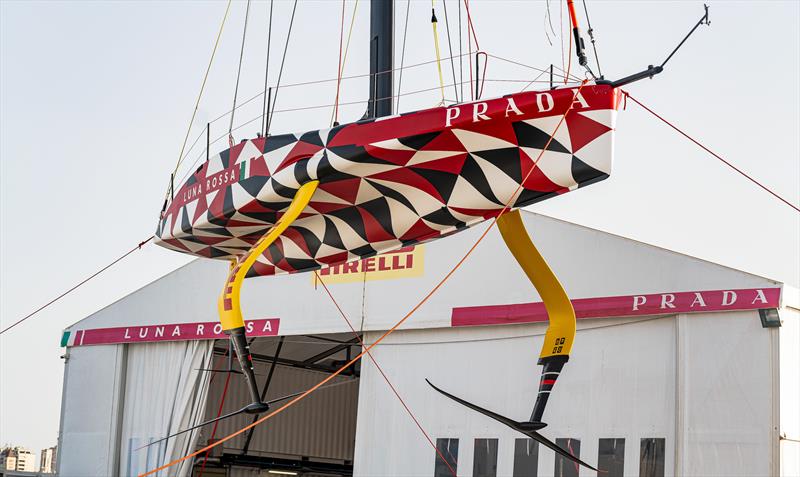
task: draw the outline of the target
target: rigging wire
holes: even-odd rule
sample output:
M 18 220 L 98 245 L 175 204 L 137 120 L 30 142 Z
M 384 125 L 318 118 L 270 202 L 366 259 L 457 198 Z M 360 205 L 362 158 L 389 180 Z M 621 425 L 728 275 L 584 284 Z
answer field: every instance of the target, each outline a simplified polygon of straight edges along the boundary
M 231 439 L 264 422 L 300 401 L 321 387 L 358 361 L 402 325 L 426 303 L 456 272 L 495 226 L 499 217 L 507 211 L 518 197 L 522 190 L 523 186 L 536 169 L 539 161 L 544 153 L 549 147 L 568 114 L 574 106 L 574 100 L 588 81 L 583 80 L 552 133 L 525 176 L 504 206 L 492 220 L 489 225 L 462 257 L 451 269 L 416 305 L 388 330 L 386 331 L 371 344 L 365 348 L 356 356 L 319 382 L 285 404 L 260 418 L 255 422 L 236 431 L 201 449 L 139 475 L 139 477 L 147 477 L 202 453 Z
M 441 65 L 441 58 L 437 27 L 438 21 L 435 12 L 435 0 L 431 0 L 432 9 L 431 7 L 432 14 L 431 21 L 434 40 L 435 51 L 437 68 L 441 92 L 441 105 L 445 104 L 445 99 L 443 75 Z
M 565 51 L 564 38 L 564 18 L 563 14 L 564 6 L 564 0 L 560 0 L 559 7 L 560 18 L 559 19 L 560 27 L 560 31 L 561 53 L 562 67 L 562 71 L 566 71 Z
M 546 0 L 546 9 L 545 20 L 547 24 L 544 29 L 545 34 L 548 42 L 551 47 L 553 43 L 547 30 L 547 26 L 549 26 L 550 30 L 555 37 L 556 33 L 552 24 L 552 20 L 550 6 L 550 0 Z
M 477 37 L 472 19 L 471 12 L 469 6 L 469 0 L 463 0 L 464 2 L 468 23 L 468 30 L 470 30 L 474 39 L 476 47 L 476 50 L 480 50 L 479 42 Z
M 243 31 L 240 54 L 233 99 L 233 105 L 231 111 L 231 118 L 228 131 L 230 147 L 233 147 L 234 140 L 233 142 L 232 132 L 239 86 L 240 82 L 241 70 L 246 39 L 247 27 L 248 23 L 251 0 L 247 0 Z
M 460 92 L 459 96 L 460 102 L 463 102 L 463 52 L 462 29 L 461 6 L 461 2 L 457 1 L 458 7 L 458 21 L 459 43 L 459 70 Z
M 399 71 L 398 88 L 396 105 L 395 112 L 399 114 L 400 110 L 400 99 L 402 95 L 402 91 L 401 89 L 402 83 L 402 79 L 404 68 L 404 61 L 407 33 L 408 24 L 410 9 L 410 0 L 407 0 L 407 5 L 404 26 L 403 38 L 401 54 L 401 59 Z
M 270 0 L 269 10 L 268 31 L 266 51 L 266 63 L 264 79 L 264 86 L 262 110 L 261 134 L 264 136 L 266 135 L 265 123 L 266 119 L 267 99 L 268 84 L 270 60 L 272 23 L 274 0 Z
M 219 419 L 222 414 L 227 393 L 228 392 L 231 375 L 233 373 L 227 373 L 223 391 L 220 401 L 216 418 Z M 202 464 L 197 477 L 202 477 L 210 452 L 210 450 L 205 453 Z M 214 426 L 209 440 L 213 442 L 214 437 L 215 437 L 219 422 L 219 420 L 214 422 Z
M 549 71 L 509 60 L 489 55 L 489 56 L 513 63 L 538 71 L 539 73 L 533 80 L 525 79 L 516 79 L 482 78 L 481 84 L 487 82 L 523 83 L 527 83 L 527 86 L 523 88 L 523 91 L 535 83 L 547 84 L 550 82 L 538 79 L 544 74 Z M 321 104 L 317 105 L 280 109 L 272 112 L 279 113 L 296 112 L 317 109 L 330 108 L 334 106 L 333 104 Z M 191 167 L 187 169 L 182 178 L 178 183 L 183 183 L 193 170 L 196 164 L 205 157 L 205 151 L 202 151 L 196 158 Z M 439 86 L 432 87 L 403 93 L 401 96 L 409 96 L 441 89 Z M 338 106 L 349 106 L 363 104 L 370 102 L 372 100 L 357 100 L 348 102 L 340 102 Z M 257 116 L 234 127 L 233 132 L 251 124 L 262 117 Z M 208 143 L 213 146 L 228 135 L 226 133 L 215 138 Z M 448 103 L 459 103 L 458 98 L 444 100 Z M 574 84 L 578 84 L 581 81 L 575 78 L 571 78 Z M 392 96 L 377 99 L 378 101 L 392 99 Z M 446 84 L 445 87 L 449 88 L 453 84 Z
M 342 74 L 343 74 L 347 59 L 349 50 L 350 42 L 352 35 L 356 18 L 357 9 L 359 4 L 359 0 L 356 0 L 355 2 L 348 33 L 348 37 L 345 46 L 344 53 L 342 61 Z M 344 77 L 341 79 L 351 79 L 348 77 Z M 369 76 L 369 74 L 366 74 L 362 76 Z
M 520 92 L 524 92 L 526 89 L 539 80 L 540 77 L 546 73 L 544 72 L 540 72 L 536 77 L 525 85 L 520 91 Z M 494 81 L 492 80 L 485 80 L 488 81 Z
M 536 67 L 510 59 L 487 53 L 488 57 L 526 68 L 534 70 L 538 72 L 549 72 L 549 70 Z M 563 74 L 557 75 L 563 78 L 568 78 L 578 83 L 582 81 L 581 79 L 573 75 L 566 75 L 566 71 L 556 66 L 553 67 L 558 70 Z
M 204 75 L 199 93 L 197 98 L 195 104 L 179 156 L 171 177 L 174 177 L 181 163 L 187 141 L 198 110 L 199 106 L 209 74 L 217 49 L 229 11 L 231 6 L 232 0 L 228 0 L 226 8 L 212 51 L 211 56 Z M 171 182 L 165 193 L 165 199 L 168 197 L 172 184 Z
M 333 115 L 331 122 L 331 126 L 332 126 L 338 123 L 338 106 L 340 93 L 342 70 L 342 60 L 343 44 L 344 30 L 345 6 L 345 0 L 342 0 L 341 25 L 340 31 L 338 60 L 337 71 L 336 91 Z
M 138 250 L 155 237 L 152 236 L 142 241 L 136 246 L 89 276 L 64 292 L 38 308 L 24 317 L 0 331 L 0 335 L 1 335 L 20 324 L 56 302 L 114 265 L 122 260 L 132 253 Z
M 489 57 L 541 73 L 550 71 L 489 53 L 485 53 Z M 337 81 L 336 77 L 326 79 L 285 84 L 280 87 L 285 89 L 294 87 L 305 86 Z M 331 108 L 334 104 L 325 104 L 313 106 L 294 108 L 289 108 L 273 111 L 278 113 L 298 111 L 321 108 Z M 424 66 L 435 62 L 436 59 L 422 62 L 377 73 L 382 74 L 389 71 L 399 71 L 401 79 L 403 70 Z M 193 172 L 194 168 L 205 155 L 205 148 L 202 153 L 198 155 L 192 164 L 177 183 L 182 184 L 189 174 Z M 261 91 L 237 105 L 237 109 L 241 108 L 262 96 L 265 92 Z M 396 110 L 399 111 L 399 97 L 411 95 L 436 89 L 437 87 L 396 94 L 398 98 L 398 106 Z M 463 101 L 463 86 L 465 82 L 462 75 L 462 81 L 456 84 L 460 86 L 462 90 L 461 97 L 446 101 L 456 103 Z M 213 124 L 229 115 L 232 111 L 227 111 L 210 120 L 208 124 Z M 234 127 L 233 132 L 252 123 L 257 119 L 263 117 L 263 111 L 261 116 L 247 121 Z M 341 77 L 343 81 L 371 76 L 369 73 Z M 495 82 L 510 81 L 528 82 L 531 80 L 522 80 L 482 79 L 481 81 Z M 188 156 L 203 134 L 201 133 L 195 140 L 192 146 L 184 154 L 184 159 Z M 343 103 L 339 102 L 339 106 L 362 104 L 369 101 L 366 100 Z M 209 142 L 211 145 L 216 144 L 220 139 L 225 137 L 227 133 Z M 582 80 L 571 74 L 569 78 L 576 84 Z M 345 45 L 343 63 L 347 60 L 348 47 Z M 557 65 L 555 69 L 562 72 L 555 77 L 564 77 L 563 72 Z M 466 55 L 460 53 L 458 57 L 461 62 Z M 351 21 L 350 33 L 354 28 Z M 539 76 L 537 76 L 532 83 L 536 83 Z M 453 86 L 447 83 L 446 87 Z M 358 4 L 358 0 L 356 0 L 356 8 Z M 390 98 L 378 98 L 381 100 Z M 463 66 L 461 70 L 463 76 Z
M 337 78 L 337 105 L 333 116 L 332 123 L 338 122 L 338 111 L 339 89 L 339 85 L 343 79 L 349 79 L 342 76 L 344 72 L 351 39 L 354 27 L 359 0 L 356 0 L 351 18 L 347 40 L 345 44 L 343 57 L 342 55 Z
M 593 33 L 594 31 L 591 25 L 589 14 L 586 2 L 586 0 L 582 0 L 583 5 L 587 21 L 588 28 L 587 32 L 590 38 L 595 58 L 598 71 L 599 78 L 603 78 L 602 72 L 597 50 L 595 39 Z
M 457 80 L 456 79 L 455 69 L 452 46 L 448 15 L 446 6 L 447 4 L 447 0 L 442 1 L 443 4 L 445 17 L 446 31 L 448 43 L 450 58 L 451 67 L 453 78 L 453 84 L 455 91 L 455 95 L 457 102 L 459 99 L 459 93 L 456 84 Z
M 689 140 L 702 149 L 759 187 L 777 199 L 784 203 L 798 212 L 800 212 L 800 208 L 782 197 L 740 169 L 717 154 L 685 132 L 661 116 L 632 96 L 627 91 L 623 91 L 624 96 L 630 99 L 638 105 Z
M 436 453 L 446 465 L 454 477 L 457 477 L 456 471 L 451 467 L 448 461 L 433 441 L 429 434 L 425 430 L 417 418 L 388 377 L 371 352 L 367 352 L 367 355 L 380 373 L 389 387 L 397 398 L 417 427 L 422 433 L 428 442 L 433 448 Z M 315 269 L 314 273 L 317 279 L 320 283 L 343 319 L 358 340 L 359 345 L 363 348 L 366 346 L 363 340 L 363 326 L 364 320 L 362 311 L 362 330 L 360 335 L 355 329 L 351 321 L 347 316 L 332 293 Z M 364 272 L 364 285 L 366 282 L 366 272 Z
M 272 103 L 271 110 L 267 119 L 267 127 L 264 135 L 268 137 L 277 101 L 282 75 L 284 68 L 286 56 L 291 36 L 298 0 L 294 0 L 293 7 L 288 30 L 283 54 L 277 82 L 275 89 L 275 97 Z
M 475 100 L 473 91 L 471 86 L 473 81 L 472 67 L 472 63 L 471 59 L 472 55 L 472 38 L 469 31 L 469 22 L 467 28 L 467 62 L 469 69 L 469 80 L 470 88 L 469 86 L 470 96 L 470 100 Z

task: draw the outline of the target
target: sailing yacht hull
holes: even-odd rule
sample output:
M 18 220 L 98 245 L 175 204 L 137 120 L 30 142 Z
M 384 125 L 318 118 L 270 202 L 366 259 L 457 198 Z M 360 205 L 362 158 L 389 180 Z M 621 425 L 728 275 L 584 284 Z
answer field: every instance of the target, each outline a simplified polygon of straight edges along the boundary
M 248 276 L 301 272 L 375 255 L 449 235 L 496 216 L 514 196 L 512 208 L 522 207 L 607 178 L 612 170 L 614 125 L 620 92 L 607 85 L 586 85 L 576 97 L 574 88 L 512 94 L 499 98 L 342 125 L 329 129 L 246 140 L 211 158 L 180 186 L 159 221 L 156 236 L 160 246 L 199 256 L 228 260 L 248 250 L 281 216 L 302 184 L 318 179 L 319 185 L 304 213 L 259 258 Z M 571 102 L 572 110 L 558 126 Z M 543 152 L 552 134 L 554 138 Z

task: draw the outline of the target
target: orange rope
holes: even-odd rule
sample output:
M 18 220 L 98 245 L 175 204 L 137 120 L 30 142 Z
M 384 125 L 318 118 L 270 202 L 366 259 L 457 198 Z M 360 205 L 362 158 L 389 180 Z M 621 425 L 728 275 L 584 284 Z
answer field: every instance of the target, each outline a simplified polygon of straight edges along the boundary
M 205 452 L 241 434 L 280 413 L 306 397 L 330 381 L 356 362 L 401 326 L 442 287 L 474 251 L 496 224 L 498 217 L 507 211 L 524 186 L 530 176 L 536 168 L 539 161 L 549 146 L 558 130 L 563 123 L 567 115 L 572 109 L 575 99 L 588 81 L 584 79 L 576 91 L 572 101 L 562 116 L 556 127 L 534 162 L 531 168 L 504 206 L 486 229 L 450 271 L 401 319 L 385 332 L 373 343 L 356 356 L 327 377 L 301 394 L 252 423 L 201 449 L 142 474 L 138 477 L 146 477 Z
M 411 418 L 438 455 L 448 468 L 454 477 L 457 477 L 457 473 L 451 466 L 449 462 L 435 444 L 430 436 L 424 429 L 421 424 L 387 376 L 370 351 L 367 354 L 382 376 Z M 315 278 L 321 284 L 342 317 L 357 339 L 361 347 L 365 347 L 361 336 L 358 333 L 329 289 L 316 270 L 314 270 Z M 366 281 L 366 270 L 364 273 Z

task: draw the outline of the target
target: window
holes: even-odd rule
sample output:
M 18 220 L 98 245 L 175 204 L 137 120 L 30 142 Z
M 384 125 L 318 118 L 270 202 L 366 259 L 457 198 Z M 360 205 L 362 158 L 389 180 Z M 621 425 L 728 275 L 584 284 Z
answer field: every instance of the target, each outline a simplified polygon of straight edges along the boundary
M 579 468 L 579 464 L 569 460 L 559 455 L 556 455 L 555 460 L 555 468 L 554 473 L 555 477 L 578 477 Z M 557 445 L 575 457 L 580 457 L 580 440 L 569 438 L 559 438 L 555 440 Z
M 641 438 L 640 450 L 639 477 L 664 477 L 665 471 L 665 438 Z
M 538 471 L 538 455 L 539 443 L 531 439 L 520 438 L 515 440 L 513 472 L 513 477 L 537 477 Z
M 497 471 L 498 439 L 475 439 L 474 444 L 473 477 L 496 477 Z
M 453 473 L 450 469 L 457 471 L 458 448 L 459 440 L 456 438 L 438 438 L 436 441 L 436 445 L 437 451 L 435 457 L 435 462 L 434 477 L 452 477 Z M 442 460 L 442 455 L 446 460 Z
M 625 438 L 602 438 L 599 440 L 598 461 L 598 467 L 601 472 L 604 472 L 604 477 L 622 477 L 624 469 L 624 462 L 625 442 Z

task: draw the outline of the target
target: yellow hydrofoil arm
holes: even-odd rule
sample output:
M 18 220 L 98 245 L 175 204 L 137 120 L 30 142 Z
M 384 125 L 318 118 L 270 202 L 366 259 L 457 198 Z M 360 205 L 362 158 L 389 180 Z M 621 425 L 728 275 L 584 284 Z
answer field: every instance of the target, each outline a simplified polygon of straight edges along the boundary
M 268 406 L 261 402 L 254 376 L 252 361 L 246 339 L 244 321 L 240 303 L 240 295 L 243 282 L 248 272 L 262 253 L 299 217 L 310 201 L 319 183 L 318 181 L 310 181 L 299 188 L 287 210 L 269 231 L 252 246 L 248 251 L 238 258 L 231 268 L 224 288 L 218 300 L 218 311 L 223 330 L 229 335 L 248 385 L 253 402 L 250 406 L 249 412 L 257 413 L 265 411 Z
M 531 418 L 532 422 L 540 423 L 548 397 L 563 366 L 567 362 L 576 334 L 576 318 L 572 304 L 563 287 L 533 243 L 528 234 L 518 209 L 498 217 L 497 224 L 500 232 L 507 246 L 540 295 L 549 317 L 549 323 L 540 354 L 539 364 L 544 366 L 540 380 L 539 391 Z

